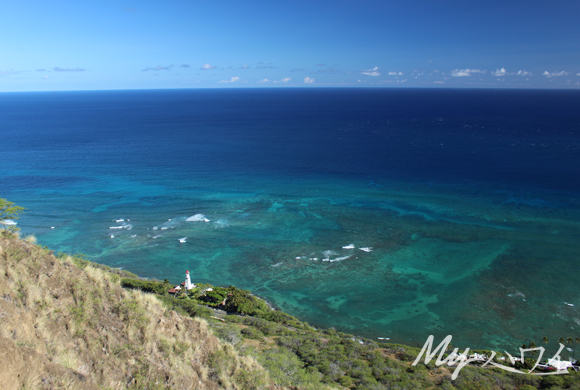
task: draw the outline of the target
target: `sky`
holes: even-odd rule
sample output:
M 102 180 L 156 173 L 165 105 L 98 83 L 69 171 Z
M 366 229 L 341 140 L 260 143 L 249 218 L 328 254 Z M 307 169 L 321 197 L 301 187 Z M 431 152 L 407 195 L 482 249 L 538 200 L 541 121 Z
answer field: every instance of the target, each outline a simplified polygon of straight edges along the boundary
M 0 0 L 0 92 L 31 91 L 187 88 L 360 87 L 481 88 L 580 88 L 580 0 L 529 1 L 383 0 L 312 0 L 308 1 L 216 0 L 113 1 L 105 0 L 61 1 Z

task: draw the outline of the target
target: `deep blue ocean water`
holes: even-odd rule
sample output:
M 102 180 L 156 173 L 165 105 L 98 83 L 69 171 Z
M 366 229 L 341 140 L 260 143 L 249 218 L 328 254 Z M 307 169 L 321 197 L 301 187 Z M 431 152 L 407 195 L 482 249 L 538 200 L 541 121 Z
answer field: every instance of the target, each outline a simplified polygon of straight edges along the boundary
M 110 91 L 0 94 L 0 196 L 29 209 L 17 222 L 24 234 L 35 234 L 40 243 L 59 251 L 83 253 L 95 261 L 134 272 L 140 276 L 180 282 L 187 268 L 195 281 L 248 288 L 280 308 L 316 326 L 325 326 L 371 338 L 390 337 L 391 341 L 422 346 L 427 336 L 453 335 L 456 347 L 516 349 L 524 342 L 580 336 L 580 92 L 574 91 L 327 89 L 231 90 Z

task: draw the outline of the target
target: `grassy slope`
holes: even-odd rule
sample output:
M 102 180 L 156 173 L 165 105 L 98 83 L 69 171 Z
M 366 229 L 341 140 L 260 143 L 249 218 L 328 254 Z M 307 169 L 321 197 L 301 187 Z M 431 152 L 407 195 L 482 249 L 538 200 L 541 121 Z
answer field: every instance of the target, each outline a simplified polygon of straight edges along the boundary
M 267 374 L 253 358 L 239 355 L 232 346 L 219 341 L 212 333 L 205 320 L 188 318 L 165 308 L 154 295 L 122 289 L 119 284 L 119 275 L 92 265 L 79 268 L 72 257 L 56 257 L 48 250 L 35 245 L 33 239 L 19 240 L 11 233 L 0 231 L 0 389 L 44 389 L 71 388 L 75 389 L 176 388 L 184 389 L 249 388 L 261 383 L 267 385 L 271 383 Z

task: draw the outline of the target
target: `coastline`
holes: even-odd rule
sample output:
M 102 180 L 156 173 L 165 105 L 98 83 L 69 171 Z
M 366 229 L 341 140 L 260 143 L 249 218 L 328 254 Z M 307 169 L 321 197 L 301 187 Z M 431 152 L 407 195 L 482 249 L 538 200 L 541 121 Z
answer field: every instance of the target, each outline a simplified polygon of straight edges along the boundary
M 496 389 L 513 389 L 515 385 L 533 384 L 542 387 L 546 377 L 508 373 L 483 367 L 482 357 L 489 356 L 490 351 L 470 350 L 472 363 L 462 368 L 442 366 L 433 360 L 415 365 L 422 356 L 420 349 L 392 343 L 380 343 L 330 329 L 316 329 L 283 312 L 272 310 L 262 301 L 249 292 L 231 286 L 227 288 L 202 286 L 206 296 L 195 295 L 195 287 L 177 297 L 167 295 L 168 289 L 173 287 L 172 283 L 146 280 L 128 272 L 91 262 L 81 256 L 55 255 L 51 250 L 34 245 L 34 236 L 19 240 L 15 232 L 0 231 L 0 287 L 4 292 L 3 309 L 11 312 L 25 309 L 35 315 L 51 317 L 52 321 L 43 320 L 40 330 L 46 338 L 56 332 L 63 337 L 60 329 L 45 328 L 49 323 L 65 321 L 69 339 L 78 345 L 101 343 L 99 332 L 108 331 L 108 340 L 121 329 L 128 328 L 128 338 L 120 348 L 106 346 L 90 353 L 99 355 L 100 364 L 109 364 L 108 347 L 116 357 L 119 351 L 130 350 L 137 354 L 143 354 L 143 337 L 154 337 L 145 325 L 183 331 L 184 341 L 159 340 L 159 349 L 181 353 L 189 348 L 188 338 L 207 343 L 215 334 L 223 345 L 203 359 L 210 368 L 209 374 L 201 367 L 196 368 L 200 381 L 219 380 L 220 384 L 239 383 L 231 389 L 267 388 L 266 383 L 257 379 L 267 374 L 268 382 L 291 388 L 308 389 L 338 388 L 363 389 L 399 386 L 418 388 L 441 386 L 463 389 L 475 374 L 482 383 L 494 384 Z M 19 355 L 39 346 L 26 341 L 16 345 L 17 334 L 0 322 L 0 344 L 6 338 L 17 350 L 10 353 Z M 254 361 L 253 366 L 229 374 L 220 367 L 233 361 Z M 86 371 L 84 363 L 67 363 L 71 374 L 83 370 L 83 378 L 94 377 L 90 370 Z M 41 280 L 47 293 L 40 301 L 33 301 L 39 287 L 34 280 Z M 214 313 L 197 302 L 219 307 L 224 305 L 228 313 Z M 18 286 L 14 280 L 16 269 L 21 284 L 25 280 L 24 293 L 11 290 Z M 572 384 L 580 374 L 572 370 L 563 380 Z M 529 369 L 534 365 L 533 359 L 516 364 L 516 368 Z M 166 373 L 164 388 L 169 388 L 175 374 Z M 140 377 L 135 383 L 150 384 L 150 377 Z M 121 321 L 110 329 L 102 321 L 109 321 Z M 112 370 L 125 369 L 125 365 L 114 363 Z M 212 331 L 199 335 L 199 325 Z M 498 363 L 506 357 L 500 354 L 493 359 Z M 198 326 L 197 330 L 189 326 L 184 329 L 182 323 Z M 56 359 L 49 353 L 43 352 L 46 359 Z M 448 357 L 449 349 L 439 353 Z M 11 319 L 7 326 L 17 326 Z M 81 359 L 88 362 L 88 352 Z M 70 300 L 62 294 L 72 294 Z M 0 384 L 5 380 L 0 373 Z

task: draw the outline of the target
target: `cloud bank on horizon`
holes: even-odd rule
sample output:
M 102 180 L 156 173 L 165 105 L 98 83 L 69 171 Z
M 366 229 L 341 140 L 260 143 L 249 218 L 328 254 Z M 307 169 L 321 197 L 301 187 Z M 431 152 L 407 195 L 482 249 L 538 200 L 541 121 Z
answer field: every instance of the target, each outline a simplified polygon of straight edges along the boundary
M 330 13 L 325 2 L 312 3 L 301 0 L 282 5 L 260 0 L 242 4 L 233 0 L 226 0 L 220 4 L 179 2 L 166 4 L 145 0 L 130 7 L 92 0 L 76 4 L 49 5 L 38 0 L 5 3 L 0 31 L 11 38 L 3 44 L 3 55 L 0 61 L 0 91 L 181 88 L 242 87 L 371 87 L 542 88 L 580 88 L 580 33 L 575 15 L 579 14 L 580 2 L 569 2 L 548 8 L 539 0 L 469 4 L 454 0 L 441 5 L 425 0 L 395 4 L 373 0 L 363 10 L 352 0 L 336 0 Z

